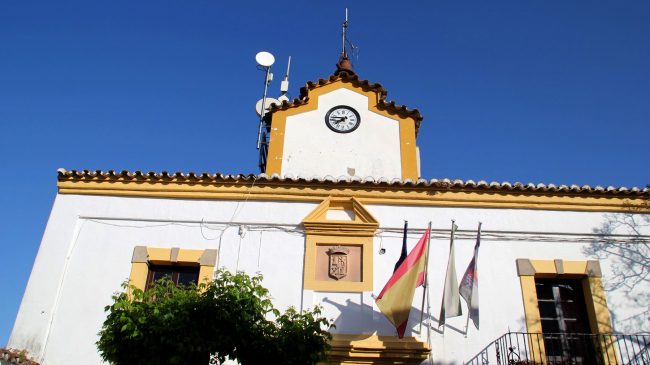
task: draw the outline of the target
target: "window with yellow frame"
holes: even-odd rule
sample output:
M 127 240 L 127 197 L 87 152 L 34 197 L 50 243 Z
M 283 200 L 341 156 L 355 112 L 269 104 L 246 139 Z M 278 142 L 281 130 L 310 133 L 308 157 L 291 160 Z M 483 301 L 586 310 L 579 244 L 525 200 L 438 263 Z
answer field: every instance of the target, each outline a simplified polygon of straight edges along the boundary
M 216 263 L 217 255 L 217 250 L 213 249 L 198 250 L 194 249 L 168 248 L 157 248 L 142 246 L 136 246 L 133 251 L 131 272 L 130 274 L 129 283 L 142 290 L 146 288 L 148 280 L 151 281 L 152 277 L 150 268 L 169 266 L 176 266 L 180 268 L 194 266 L 198 267 L 198 284 L 207 280 L 212 280 L 212 277 Z M 188 271 L 180 269 L 179 271 Z
M 602 281 L 602 276 L 599 262 L 594 260 L 574 261 L 557 259 L 553 260 L 541 260 L 517 259 L 516 264 L 520 281 L 527 329 L 528 333 L 544 333 L 543 326 L 543 320 L 540 308 L 540 301 L 543 305 L 546 298 L 538 298 L 538 284 L 547 285 L 564 281 L 573 282 L 580 286 L 584 301 L 590 332 L 596 334 L 605 334 L 613 332 Z M 540 354 L 544 360 L 547 355 L 544 342 L 536 341 L 531 341 L 530 346 L 533 353 Z M 602 346 L 610 351 L 614 351 L 612 346 Z M 613 358 L 615 354 L 601 354 Z

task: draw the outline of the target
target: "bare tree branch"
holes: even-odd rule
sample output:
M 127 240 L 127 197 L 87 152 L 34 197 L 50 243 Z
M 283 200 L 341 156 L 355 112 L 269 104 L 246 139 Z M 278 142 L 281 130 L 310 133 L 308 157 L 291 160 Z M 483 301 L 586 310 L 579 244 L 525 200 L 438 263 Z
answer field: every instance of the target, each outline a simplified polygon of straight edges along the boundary
M 628 329 L 637 330 L 648 323 L 650 295 L 647 291 L 647 284 L 650 284 L 650 238 L 642 233 L 650 226 L 650 214 L 647 213 L 650 208 L 650 201 L 646 201 L 641 207 L 631 207 L 627 213 L 621 214 L 607 214 L 601 226 L 594 229 L 594 233 L 598 234 L 599 238 L 583 249 L 584 254 L 603 260 L 607 260 L 611 265 L 611 274 L 604 278 L 607 289 L 612 291 L 620 289 L 624 291 L 625 297 L 632 306 L 638 308 L 635 314 L 620 320 L 621 325 Z M 613 235 L 628 234 L 631 238 L 623 241 Z

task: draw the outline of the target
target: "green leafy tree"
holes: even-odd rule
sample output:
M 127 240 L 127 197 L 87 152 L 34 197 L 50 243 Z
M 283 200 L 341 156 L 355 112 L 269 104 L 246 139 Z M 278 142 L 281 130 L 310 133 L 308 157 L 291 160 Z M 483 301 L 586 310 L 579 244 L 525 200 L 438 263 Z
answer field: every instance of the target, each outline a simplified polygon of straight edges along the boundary
M 124 291 L 113 295 L 113 303 L 105 308 L 108 315 L 99 334 L 98 348 L 103 359 L 115 365 L 184 364 L 221 364 L 227 359 L 238 360 L 242 365 L 263 363 L 302 364 L 314 364 L 325 359 L 331 337 L 327 331 L 331 322 L 321 316 L 320 308 L 300 313 L 291 307 L 283 314 L 274 308 L 267 290 L 261 285 L 262 275 L 250 276 L 242 273 L 234 274 L 221 270 L 214 281 L 190 286 L 177 286 L 169 280 L 164 279 L 157 282 L 146 292 L 124 284 Z

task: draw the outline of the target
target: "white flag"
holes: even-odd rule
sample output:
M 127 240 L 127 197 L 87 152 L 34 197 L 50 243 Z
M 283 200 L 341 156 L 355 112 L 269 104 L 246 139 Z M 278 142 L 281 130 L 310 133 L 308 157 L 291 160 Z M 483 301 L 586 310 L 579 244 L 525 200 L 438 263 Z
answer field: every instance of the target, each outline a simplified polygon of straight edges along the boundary
M 445 281 L 443 297 L 439 320 L 439 326 L 444 326 L 446 318 L 454 317 L 462 315 L 462 311 L 460 303 L 459 287 L 456 274 L 455 265 L 454 242 L 454 236 L 455 230 L 458 228 L 452 220 L 452 226 L 449 257 Z
M 477 234 L 477 239 L 474 251 L 474 255 L 463 276 L 459 289 L 460 295 L 464 298 L 467 303 L 469 312 L 469 320 L 471 318 L 477 330 L 479 328 L 479 304 L 478 281 L 478 275 L 477 266 L 478 254 L 480 243 L 480 224 L 479 226 L 479 230 Z

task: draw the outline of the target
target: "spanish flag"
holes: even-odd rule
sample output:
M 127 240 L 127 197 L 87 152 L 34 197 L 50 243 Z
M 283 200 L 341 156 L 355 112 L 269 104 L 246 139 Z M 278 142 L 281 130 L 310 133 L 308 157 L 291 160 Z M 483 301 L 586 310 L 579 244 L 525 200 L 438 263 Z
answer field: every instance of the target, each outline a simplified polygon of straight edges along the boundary
M 416 245 L 411 251 L 403 262 L 398 267 L 375 300 L 377 305 L 381 311 L 396 328 L 399 338 L 403 338 L 406 328 L 412 304 L 415 289 L 419 286 L 424 284 L 425 276 L 427 247 L 429 234 L 429 230 L 427 230 Z

